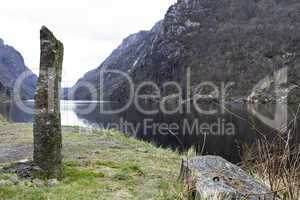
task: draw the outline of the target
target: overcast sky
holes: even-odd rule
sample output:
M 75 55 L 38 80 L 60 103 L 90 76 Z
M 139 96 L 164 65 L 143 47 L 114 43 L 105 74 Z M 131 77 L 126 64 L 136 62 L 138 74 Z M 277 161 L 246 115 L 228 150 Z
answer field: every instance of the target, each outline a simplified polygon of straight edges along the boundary
M 24 1 L 16 0 L 7 0 L 1 2 L 0 21 L 0 36 L 5 42 L 5 43 L 14 47 L 23 55 L 26 65 L 36 73 L 38 73 L 39 61 L 39 30 L 42 25 L 45 25 L 52 30 L 57 37 L 64 43 L 65 48 L 64 71 L 63 78 L 64 86 L 71 86 L 86 72 L 99 66 L 102 61 L 120 44 L 122 40 L 130 34 L 143 30 L 149 30 L 158 21 L 163 18 L 169 6 L 176 2 L 176 0 L 46 0 L 28 0 Z

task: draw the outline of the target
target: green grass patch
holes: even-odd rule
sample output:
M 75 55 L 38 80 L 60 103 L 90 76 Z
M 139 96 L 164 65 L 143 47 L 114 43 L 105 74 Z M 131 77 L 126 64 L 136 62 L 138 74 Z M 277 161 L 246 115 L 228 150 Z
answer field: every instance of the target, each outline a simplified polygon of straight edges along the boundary
M 99 166 L 103 166 L 116 169 L 116 168 L 120 168 L 120 165 L 115 162 L 111 161 L 102 161 L 98 160 L 94 163 Z
M 139 176 L 145 176 L 145 174 L 142 169 L 138 166 L 137 165 L 125 164 L 120 170 L 113 178 L 115 180 L 123 181 L 126 180 L 130 180 L 134 178 L 132 177 Z
M 82 170 L 72 167 L 65 166 L 64 169 L 64 178 L 65 178 L 64 182 L 67 183 L 79 181 L 85 179 L 92 180 L 96 178 L 102 178 L 106 175 L 100 172 L 94 172 L 89 170 L 83 169 Z
M 21 184 L 14 186 L 9 186 L 0 188 L 0 200 L 74 200 L 115 200 L 119 199 L 130 200 L 150 199 L 152 200 L 179 199 L 181 192 L 180 184 L 177 183 L 178 174 L 180 170 L 181 156 L 175 152 L 165 149 L 155 147 L 148 143 L 129 138 L 116 131 L 106 130 L 97 130 L 81 132 L 81 128 L 71 127 L 64 127 L 63 132 L 64 174 L 64 178 L 56 187 L 35 187 L 29 184 Z M 6 141 L 4 148 L 14 147 L 20 145 L 32 145 L 32 125 L 22 124 L 0 123 L 1 130 L 0 141 Z M 1 174 L 0 179 L 8 179 L 12 174 Z M 32 151 L 24 152 L 24 158 L 30 158 Z
M 0 122 L 7 122 L 7 121 L 0 113 Z

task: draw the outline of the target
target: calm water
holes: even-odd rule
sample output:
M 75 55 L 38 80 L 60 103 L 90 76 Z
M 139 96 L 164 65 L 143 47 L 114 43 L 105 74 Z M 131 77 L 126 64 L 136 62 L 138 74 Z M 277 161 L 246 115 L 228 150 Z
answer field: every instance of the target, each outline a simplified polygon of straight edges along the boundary
M 154 143 L 158 146 L 167 147 L 180 150 L 186 150 L 192 146 L 196 147 L 197 151 L 206 154 L 213 154 L 220 155 L 234 162 L 238 162 L 241 154 L 241 147 L 246 144 L 250 145 L 255 143 L 258 138 L 267 138 L 272 139 L 278 133 L 278 129 L 282 130 L 285 125 L 293 126 L 293 142 L 299 143 L 299 126 L 298 120 L 291 121 L 296 116 L 297 107 L 289 107 L 285 116 L 285 108 L 280 106 L 270 105 L 248 106 L 240 103 L 226 105 L 224 111 L 217 105 L 208 104 L 201 107 L 207 110 L 218 110 L 213 114 L 206 114 L 200 113 L 195 110 L 187 113 L 185 112 L 167 115 L 159 113 L 150 115 L 143 114 L 136 109 L 130 108 L 123 112 L 118 114 L 104 114 L 102 110 L 110 110 L 115 109 L 116 105 L 106 102 L 61 101 L 61 107 L 62 125 L 88 127 L 113 128 L 121 130 L 125 134 Z M 33 114 L 20 109 L 15 103 L 4 103 L 0 105 L 0 113 L 10 121 L 18 123 L 29 123 L 33 121 Z M 34 107 L 34 102 L 25 100 L 24 104 L 28 109 Z

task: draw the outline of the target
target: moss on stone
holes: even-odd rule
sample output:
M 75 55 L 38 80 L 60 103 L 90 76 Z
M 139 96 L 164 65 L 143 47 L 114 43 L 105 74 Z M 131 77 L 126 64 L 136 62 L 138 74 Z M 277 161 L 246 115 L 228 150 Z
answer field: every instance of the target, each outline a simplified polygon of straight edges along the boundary
M 35 105 L 34 136 L 34 163 L 42 169 L 42 173 L 41 176 L 45 176 L 48 178 L 56 178 L 60 179 L 62 176 L 62 157 L 61 153 L 62 149 L 61 121 L 59 92 L 61 87 L 62 71 L 62 66 L 64 50 L 63 45 L 60 41 L 58 41 L 50 30 L 43 26 L 40 32 L 41 48 L 40 74 L 39 76 L 37 88 L 37 94 L 35 98 Z

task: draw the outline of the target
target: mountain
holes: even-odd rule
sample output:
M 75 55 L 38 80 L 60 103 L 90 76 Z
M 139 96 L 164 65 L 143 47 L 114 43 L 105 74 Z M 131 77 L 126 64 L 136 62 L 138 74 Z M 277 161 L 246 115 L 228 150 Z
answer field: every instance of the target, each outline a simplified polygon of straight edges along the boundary
M 117 69 L 127 73 L 132 79 L 136 86 L 145 81 L 154 81 L 159 87 L 164 97 L 177 92 L 173 88 L 163 88 L 164 83 L 171 81 L 178 82 L 185 94 L 188 87 L 187 72 L 191 71 L 190 83 L 193 94 L 199 93 L 199 83 L 211 82 L 219 88 L 233 81 L 233 85 L 227 88 L 225 99 L 247 98 L 248 96 L 260 98 L 259 92 L 253 93 L 253 87 L 267 76 L 272 76 L 274 72 L 284 68 L 288 68 L 288 81 L 283 87 L 294 87 L 290 100 L 295 101 L 300 101 L 300 93 L 297 89 L 300 82 L 300 2 L 296 0 L 233 0 L 229 1 L 211 0 L 178 0 L 177 4 L 172 5 L 162 21 L 156 24 L 152 30 L 140 32 L 129 37 L 96 69 L 88 73 L 78 81 L 74 87 L 75 99 L 91 99 L 92 95 L 82 85 L 89 83 L 108 100 L 125 103 L 129 96 L 129 84 L 124 77 L 111 73 L 106 73 L 102 85 L 99 79 L 101 69 Z M 150 93 L 153 88 L 144 88 L 143 93 Z M 267 96 L 271 100 L 277 98 L 271 95 L 265 95 L 263 101 Z M 208 95 L 212 89 L 208 87 L 204 89 Z M 190 96 L 183 95 L 187 100 Z M 270 85 L 274 85 L 274 78 Z
M 26 74 L 26 78 L 20 85 L 20 90 L 18 93 L 22 99 L 33 99 L 37 80 L 37 76 L 34 74 L 25 66 L 23 57 L 17 50 L 10 46 L 5 44 L 1 38 L 0 40 L 0 96 L 8 98 L 12 98 L 16 90 L 14 91 L 15 84 L 18 78 L 20 78 L 22 74 Z
M 122 44 L 115 50 L 112 53 L 98 68 L 87 73 L 79 80 L 73 88 L 74 95 L 75 99 L 88 100 L 92 99 L 91 94 L 85 87 L 81 87 L 87 83 L 91 83 L 99 92 L 100 88 L 100 70 L 105 68 L 111 70 L 119 70 L 123 72 L 128 73 L 134 70 L 138 63 L 140 58 L 146 55 L 149 48 L 150 47 L 158 29 L 159 29 L 161 22 L 158 22 L 156 26 L 150 31 L 142 31 L 138 33 L 130 35 L 130 36 L 123 40 Z M 120 83 L 122 81 L 120 77 L 112 76 L 105 74 L 105 88 L 108 87 L 112 89 L 104 95 L 109 96 L 111 95 L 109 93 L 118 88 Z

